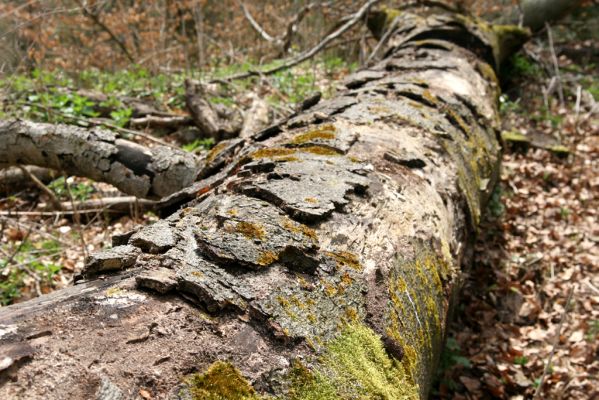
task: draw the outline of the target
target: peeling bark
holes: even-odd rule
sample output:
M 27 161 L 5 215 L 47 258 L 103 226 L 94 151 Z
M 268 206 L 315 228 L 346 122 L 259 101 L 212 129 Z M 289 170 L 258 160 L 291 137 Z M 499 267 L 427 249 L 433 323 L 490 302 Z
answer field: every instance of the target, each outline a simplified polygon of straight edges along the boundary
M 142 387 L 158 398 L 207 398 L 216 392 L 227 398 L 246 398 L 333 399 L 426 398 L 439 356 L 452 301 L 458 287 L 461 268 L 471 252 L 471 239 L 499 172 L 497 85 L 494 69 L 504 48 L 497 30 L 456 15 L 421 17 L 404 13 L 382 62 L 347 78 L 345 91 L 249 138 L 223 142 L 209 153 L 200 181 L 167 199 L 171 208 L 185 202 L 185 206 L 154 225 L 114 238 L 114 247 L 91 256 L 84 272 L 84 280 L 72 288 L 0 310 L 0 346 L 28 345 L 27 357 L 6 362 L 0 396 L 7 398 L 134 398 Z M 107 280 L 93 279 L 103 273 Z
M 145 147 L 130 141 L 117 138 L 113 132 L 98 128 L 87 129 L 68 125 L 59 125 L 14 120 L 0 122 L 0 167 L 23 164 L 50 168 L 73 175 L 83 176 L 99 181 L 110 183 L 125 193 L 144 198 L 159 198 L 169 195 L 190 185 L 194 180 L 199 170 L 198 161 L 189 153 L 165 146 Z

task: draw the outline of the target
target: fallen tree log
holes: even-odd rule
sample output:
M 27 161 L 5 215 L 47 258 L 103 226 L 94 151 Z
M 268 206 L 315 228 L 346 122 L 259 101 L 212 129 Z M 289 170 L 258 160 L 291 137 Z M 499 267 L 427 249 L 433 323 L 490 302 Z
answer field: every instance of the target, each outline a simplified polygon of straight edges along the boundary
M 496 102 L 499 90 L 494 69 L 513 45 L 527 35 L 513 27 L 495 27 L 454 14 L 422 16 L 387 11 L 373 15 L 371 25 L 380 31 L 398 17 L 397 32 L 390 37 L 383 61 L 346 79 L 347 90 L 245 140 L 222 142 L 207 156 L 207 164 L 222 159 L 182 196 L 172 198 L 190 200 L 184 207 L 151 226 L 113 238 L 113 247 L 91 256 L 77 286 L 0 310 L 0 397 L 125 399 L 148 395 L 154 398 L 235 399 L 281 398 L 298 399 L 415 399 L 427 396 L 444 337 L 446 323 L 459 283 L 460 271 L 472 250 L 471 241 L 499 172 L 498 117 Z
M 109 183 L 125 193 L 144 198 L 162 198 L 190 185 L 196 177 L 199 170 L 198 160 L 190 153 L 166 146 L 145 147 L 130 141 L 118 138 L 113 132 L 99 128 L 86 129 L 69 125 L 56 125 L 16 120 L 0 121 L 0 168 L 16 165 L 34 165 Z

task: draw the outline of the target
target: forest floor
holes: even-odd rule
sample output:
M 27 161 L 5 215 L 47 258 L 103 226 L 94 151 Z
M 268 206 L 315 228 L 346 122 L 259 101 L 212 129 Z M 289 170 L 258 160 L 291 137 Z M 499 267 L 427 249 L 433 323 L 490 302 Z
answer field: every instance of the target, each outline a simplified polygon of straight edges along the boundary
M 540 148 L 506 144 L 503 158 L 501 179 L 477 239 L 473 264 L 466 276 L 455 318 L 451 326 L 441 368 L 439 386 L 432 397 L 446 399 L 475 399 L 492 398 L 599 399 L 599 102 L 599 52 L 596 39 L 585 39 L 572 33 L 574 27 L 570 21 L 552 29 L 557 54 L 563 102 L 559 101 L 559 88 L 544 96 L 556 71 L 546 31 L 540 33 L 515 56 L 504 72 L 504 94 L 500 100 L 503 132 L 520 133 L 539 142 L 542 148 L 559 143 L 569 150 L 566 155 Z
M 522 134 L 535 140 L 529 145 L 506 143 L 500 184 L 490 204 L 486 219 L 480 228 L 473 264 L 464 279 L 464 284 L 439 371 L 438 384 L 431 397 L 440 399 L 539 398 L 599 399 L 599 227 L 597 220 L 599 204 L 599 93 L 597 38 L 563 34 L 562 30 L 573 31 L 572 20 L 553 29 L 557 61 L 555 65 L 546 31 L 539 33 L 511 62 L 503 72 L 505 93 L 501 98 L 504 131 Z M 133 213 L 118 217 L 102 213 L 87 217 L 43 216 L 38 205 L 49 201 L 48 196 L 33 187 L 0 198 L 0 296 L 0 306 L 23 300 L 72 284 L 73 274 L 81 269 L 86 255 L 110 244 L 110 236 L 158 219 L 151 213 Z M 292 103 L 314 91 L 333 92 L 333 83 L 350 70 L 344 63 L 331 62 L 283 74 L 259 88 L 261 94 L 280 98 L 272 107 L 282 113 L 280 104 Z M 48 186 L 60 199 L 75 201 L 119 195 L 111 186 L 70 177 L 56 179 Z M 546 150 L 558 143 L 568 152 Z M 232 94 L 228 102 L 243 101 Z M 30 114 L 40 111 L 32 107 L 24 111 Z M 28 212 L 33 214 L 15 216 L 15 211 Z

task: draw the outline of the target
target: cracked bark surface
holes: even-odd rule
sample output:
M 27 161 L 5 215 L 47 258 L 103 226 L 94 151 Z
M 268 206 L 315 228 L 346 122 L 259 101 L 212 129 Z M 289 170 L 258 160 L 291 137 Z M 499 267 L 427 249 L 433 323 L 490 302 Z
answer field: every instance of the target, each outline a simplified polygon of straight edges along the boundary
M 40 166 L 66 172 L 71 175 L 85 176 L 95 180 L 110 183 L 125 193 L 144 198 L 161 198 L 189 186 L 195 179 L 199 169 L 198 162 L 193 155 L 184 151 L 164 146 L 157 146 L 150 148 L 117 137 L 113 132 L 98 128 L 86 129 L 69 125 L 60 125 L 15 120 L 11 121 L 0 121 L 0 168 L 19 164 Z
M 135 398 L 142 387 L 158 398 L 208 398 L 209 386 L 222 370 L 248 398 L 385 398 L 425 398 L 440 354 L 447 319 L 458 285 L 461 268 L 470 255 L 472 237 L 499 170 L 499 147 L 496 137 L 498 87 L 492 65 L 499 59 L 497 32 L 457 16 L 421 17 L 405 13 L 383 61 L 348 78 L 345 91 L 247 139 L 224 143 L 209 153 L 203 179 L 166 200 L 171 208 L 182 207 L 156 224 L 114 239 L 114 247 L 93 255 L 87 262 L 84 280 L 72 288 L 0 310 L 0 348 L 24 355 L 9 362 L 0 375 L 1 398 Z M 13 348 L 26 345 L 20 353 Z

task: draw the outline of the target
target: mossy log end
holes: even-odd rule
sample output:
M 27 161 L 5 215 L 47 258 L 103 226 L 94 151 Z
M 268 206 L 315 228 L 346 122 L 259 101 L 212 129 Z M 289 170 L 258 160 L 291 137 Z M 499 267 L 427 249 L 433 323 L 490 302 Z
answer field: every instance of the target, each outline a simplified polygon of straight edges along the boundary
M 347 78 L 345 91 L 247 139 L 224 142 L 210 157 L 214 164 L 184 195 L 172 197 L 172 208 L 186 200 L 185 206 L 154 225 L 114 238 L 114 246 L 89 258 L 83 280 L 75 287 L 0 310 L 1 398 L 137 398 L 142 388 L 155 398 L 208 399 L 425 399 L 441 351 L 449 311 L 458 287 L 462 265 L 470 257 L 472 237 L 499 172 L 496 60 L 498 41 L 494 30 L 455 15 L 421 17 L 404 12 L 382 61 Z

